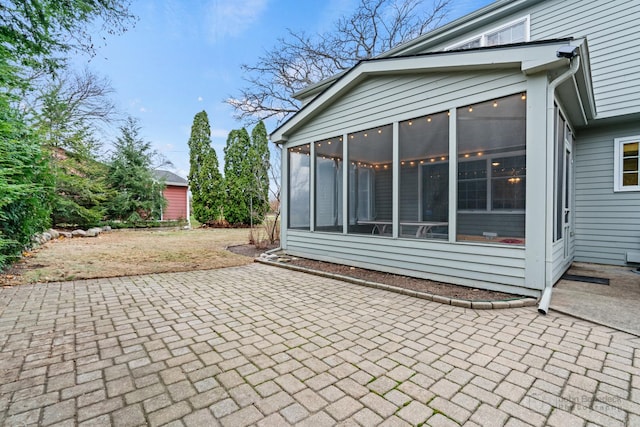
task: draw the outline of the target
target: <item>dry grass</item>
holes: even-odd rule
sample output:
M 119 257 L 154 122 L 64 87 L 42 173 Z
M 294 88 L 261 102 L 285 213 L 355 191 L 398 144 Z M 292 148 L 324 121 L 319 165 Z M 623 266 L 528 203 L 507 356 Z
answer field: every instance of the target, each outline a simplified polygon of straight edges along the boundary
M 43 247 L 29 254 L 9 271 L 0 277 L 0 284 L 11 285 L 38 282 L 62 281 L 168 272 L 175 272 L 218 268 L 242 265 L 252 262 L 251 258 L 232 253 L 226 250 L 227 246 L 247 243 L 247 229 L 197 229 L 193 230 L 159 231 L 116 231 L 103 234 L 96 238 L 61 239 L 49 242 Z

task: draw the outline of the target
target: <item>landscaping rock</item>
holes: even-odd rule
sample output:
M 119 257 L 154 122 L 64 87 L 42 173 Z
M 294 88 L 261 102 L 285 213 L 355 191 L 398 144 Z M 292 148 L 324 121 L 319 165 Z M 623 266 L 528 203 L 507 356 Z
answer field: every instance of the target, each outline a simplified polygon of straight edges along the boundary
M 86 233 L 85 231 L 80 229 L 76 229 L 76 230 L 71 231 L 72 237 L 86 237 Z
M 103 226 L 102 229 L 103 232 L 109 232 L 113 229 L 110 226 L 106 225 L 107 226 Z
M 86 231 L 86 236 L 84 237 L 96 237 L 103 231 L 102 228 L 94 227 L 95 228 L 91 228 Z
M 260 258 L 268 261 L 278 261 L 278 255 L 272 254 L 262 253 L 260 256 Z
M 52 229 L 49 229 L 48 232 L 51 236 L 52 239 L 58 239 L 60 237 L 60 233 L 56 230 Z
M 45 242 L 51 240 L 52 236 L 51 234 L 47 232 L 43 232 L 41 236 L 42 240 Z
M 73 236 L 71 232 L 60 231 L 59 234 L 61 237 L 68 238 L 72 238 Z

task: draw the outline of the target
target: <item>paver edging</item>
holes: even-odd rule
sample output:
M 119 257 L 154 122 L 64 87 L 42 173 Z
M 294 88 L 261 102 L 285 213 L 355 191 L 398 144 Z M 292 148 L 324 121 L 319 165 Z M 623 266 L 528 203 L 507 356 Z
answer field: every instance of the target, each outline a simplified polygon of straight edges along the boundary
M 272 261 L 262 258 L 257 257 L 253 260 L 255 262 L 310 274 L 322 277 L 330 278 L 355 284 L 388 291 L 454 306 L 479 310 L 484 310 L 535 306 L 537 302 L 536 298 L 525 297 L 512 300 L 488 301 L 473 301 L 442 296 L 380 283 L 350 277 L 307 268 L 276 261 Z

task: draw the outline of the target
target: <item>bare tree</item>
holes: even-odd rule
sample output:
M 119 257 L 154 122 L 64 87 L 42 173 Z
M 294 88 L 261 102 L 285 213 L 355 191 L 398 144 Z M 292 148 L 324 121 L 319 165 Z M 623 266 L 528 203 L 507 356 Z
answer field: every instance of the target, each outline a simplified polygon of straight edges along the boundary
M 111 97 L 114 91 L 109 80 L 86 69 L 79 73 L 62 74 L 56 77 L 39 82 L 40 90 L 33 93 L 31 109 L 34 115 L 34 123 L 44 137 L 46 146 L 61 148 L 78 153 L 84 151 L 84 154 L 94 153 L 100 147 L 99 136 L 103 126 L 111 125 L 119 119 L 119 114 Z
M 357 8 L 352 14 L 341 18 L 332 26 L 333 31 L 312 35 L 288 29 L 288 37 L 278 39 L 274 48 L 265 52 L 254 65 L 242 64 L 248 86 L 241 90 L 239 96 L 230 98 L 225 101 L 235 108 L 237 119 L 251 122 L 274 117 L 279 123 L 298 110 L 300 105 L 291 96 L 296 92 L 308 86 L 348 69 L 361 60 L 372 58 L 439 25 L 445 17 L 451 0 L 360 0 Z
M 274 215 L 273 221 L 268 223 L 267 230 L 269 240 L 271 244 L 275 243 L 279 238 L 279 223 L 281 212 L 281 160 L 282 152 L 281 148 L 276 146 L 274 150 L 271 153 L 271 159 L 269 167 L 270 181 L 269 189 L 271 210 Z

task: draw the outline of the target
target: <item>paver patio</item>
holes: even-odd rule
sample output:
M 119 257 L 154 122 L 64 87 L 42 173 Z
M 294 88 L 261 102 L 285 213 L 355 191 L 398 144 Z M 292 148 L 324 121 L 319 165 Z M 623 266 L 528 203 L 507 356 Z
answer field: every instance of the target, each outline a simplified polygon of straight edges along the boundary
M 9 426 L 40 425 L 184 425 L 188 426 L 301 425 L 419 425 L 537 426 L 640 425 L 640 338 L 553 312 L 542 318 L 534 307 L 502 310 L 474 311 L 263 265 L 255 265 L 217 270 L 23 286 L 0 289 L 0 423 Z

